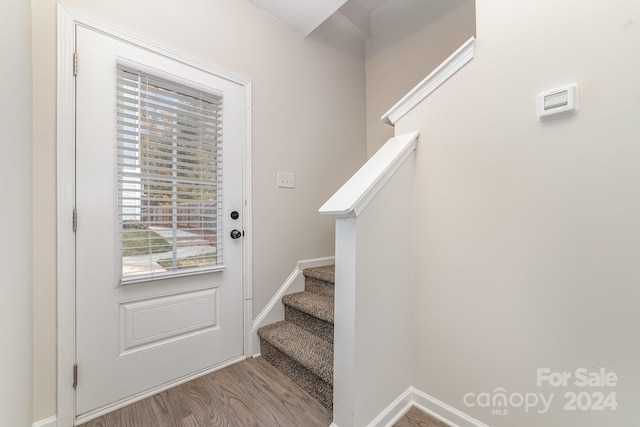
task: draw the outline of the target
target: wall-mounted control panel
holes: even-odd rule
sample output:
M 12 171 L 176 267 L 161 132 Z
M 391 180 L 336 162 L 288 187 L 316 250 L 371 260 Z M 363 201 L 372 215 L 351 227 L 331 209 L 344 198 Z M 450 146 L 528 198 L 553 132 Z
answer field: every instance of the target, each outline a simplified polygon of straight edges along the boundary
M 552 90 L 539 93 L 537 97 L 537 110 L 538 120 L 542 121 L 565 117 L 574 114 L 578 111 L 579 101 L 578 84 L 570 84 Z

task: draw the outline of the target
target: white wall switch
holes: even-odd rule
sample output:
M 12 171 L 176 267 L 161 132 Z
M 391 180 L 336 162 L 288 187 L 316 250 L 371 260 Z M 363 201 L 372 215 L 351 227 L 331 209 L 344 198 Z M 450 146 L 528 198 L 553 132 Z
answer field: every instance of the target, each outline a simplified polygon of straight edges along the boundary
M 294 176 L 294 172 L 286 172 L 278 171 L 277 174 L 277 186 L 283 188 L 295 188 Z

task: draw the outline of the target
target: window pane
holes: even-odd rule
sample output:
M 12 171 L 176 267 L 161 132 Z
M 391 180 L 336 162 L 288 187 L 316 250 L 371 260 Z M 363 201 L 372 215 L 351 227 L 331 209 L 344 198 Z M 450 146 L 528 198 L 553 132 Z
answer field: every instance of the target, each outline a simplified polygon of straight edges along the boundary
M 221 267 L 223 263 L 222 240 L 222 97 L 168 81 L 118 64 L 116 90 L 118 220 L 121 269 L 121 282 L 148 280 L 188 273 L 207 272 Z

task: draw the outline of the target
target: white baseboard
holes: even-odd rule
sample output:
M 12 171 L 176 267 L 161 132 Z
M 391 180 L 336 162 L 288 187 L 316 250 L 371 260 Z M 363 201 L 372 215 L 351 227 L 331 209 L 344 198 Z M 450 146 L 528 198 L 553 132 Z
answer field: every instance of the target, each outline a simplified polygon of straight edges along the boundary
M 485 424 L 464 413 L 413 387 L 409 387 L 377 417 L 370 423 L 368 427 L 390 427 L 409 411 L 410 407 L 416 407 L 426 413 L 452 427 L 490 427 Z M 337 427 L 334 423 L 331 427 Z
M 57 427 L 57 416 L 52 416 L 45 419 L 37 421 L 32 424 L 32 427 Z
M 413 400 L 412 387 L 410 387 L 397 398 L 371 422 L 369 423 L 368 427 L 374 427 L 391 426 L 401 418 L 413 405 Z
M 452 426 L 459 427 L 489 427 L 489 426 L 476 419 L 417 389 L 412 387 L 413 401 L 416 407 L 438 419 Z
M 284 320 L 284 306 L 282 303 L 282 297 L 288 294 L 304 290 L 304 283 L 303 270 L 307 268 L 311 268 L 320 266 L 331 265 L 335 263 L 335 257 L 326 257 L 314 259 L 298 261 L 296 267 L 263 309 L 254 320 L 252 326 L 251 334 L 253 357 L 260 357 L 260 348 L 257 330 L 262 326 Z

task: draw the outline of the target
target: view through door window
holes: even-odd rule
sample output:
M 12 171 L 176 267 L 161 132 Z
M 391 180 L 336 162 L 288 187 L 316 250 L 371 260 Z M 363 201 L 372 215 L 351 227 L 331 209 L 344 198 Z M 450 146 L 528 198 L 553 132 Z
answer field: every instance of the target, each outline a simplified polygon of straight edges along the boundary
M 118 244 L 122 283 L 210 271 L 222 267 L 223 258 L 221 233 L 222 226 L 222 94 L 209 93 L 139 71 L 118 63 L 116 87 L 117 188 L 118 196 L 117 217 L 118 225 Z

